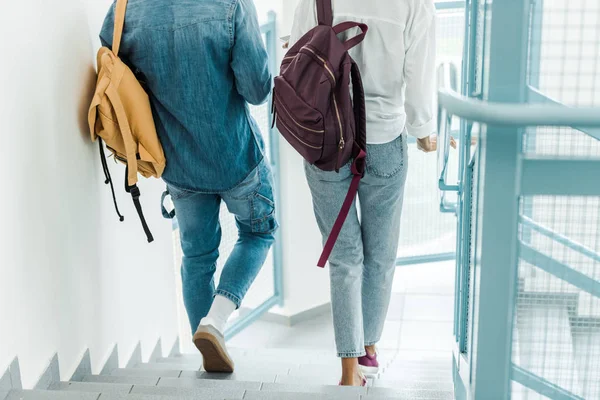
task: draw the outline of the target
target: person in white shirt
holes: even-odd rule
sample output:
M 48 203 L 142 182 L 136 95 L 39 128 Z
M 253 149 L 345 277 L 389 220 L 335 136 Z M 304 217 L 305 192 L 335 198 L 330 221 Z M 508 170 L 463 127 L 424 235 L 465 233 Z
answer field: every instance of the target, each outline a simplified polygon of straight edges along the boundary
M 365 92 L 367 116 L 367 170 L 359 190 L 360 212 L 354 204 L 330 258 L 330 271 L 333 317 L 338 356 L 342 359 L 342 385 L 360 386 L 366 383 L 363 374 L 378 373 L 376 345 L 380 339 L 389 304 L 399 240 L 401 214 L 408 166 L 407 151 L 407 134 L 416 137 L 418 148 L 426 152 L 435 151 L 436 143 L 431 138 L 436 130 L 436 117 L 434 113 L 436 38 L 435 6 L 432 0 L 333 0 L 334 24 L 351 21 L 367 24 L 370 29 L 364 41 L 349 52 L 360 68 Z M 316 218 L 324 239 L 328 237 L 353 177 L 348 164 L 339 173 L 323 171 L 305 162 L 306 175 L 311 190 Z M 291 46 L 317 25 L 316 0 L 300 0 L 295 15 L 290 41 Z M 358 32 L 350 30 L 341 40 L 354 36 Z

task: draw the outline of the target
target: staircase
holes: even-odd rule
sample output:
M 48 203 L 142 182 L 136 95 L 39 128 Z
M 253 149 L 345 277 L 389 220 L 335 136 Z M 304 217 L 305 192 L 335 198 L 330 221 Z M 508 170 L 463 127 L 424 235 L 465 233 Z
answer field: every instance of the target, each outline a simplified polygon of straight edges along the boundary
M 343 387 L 336 386 L 341 371 L 339 361 L 333 357 L 331 352 L 317 351 L 307 351 L 303 349 L 232 349 L 231 353 L 236 362 L 236 373 L 229 375 L 209 373 L 197 368 L 202 365 L 201 355 L 175 355 L 165 358 L 159 357 L 148 363 L 130 363 L 128 368 L 105 369 L 101 375 L 82 375 L 68 382 L 52 382 L 43 390 L 11 390 L 3 400 L 161 400 L 271 399 L 276 400 L 339 400 L 364 399 L 373 400 L 396 399 L 441 400 L 454 399 L 451 368 L 451 359 L 437 357 L 401 356 L 395 351 L 381 350 L 382 372 L 379 376 L 369 379 L 369 385 L 365 388 Z

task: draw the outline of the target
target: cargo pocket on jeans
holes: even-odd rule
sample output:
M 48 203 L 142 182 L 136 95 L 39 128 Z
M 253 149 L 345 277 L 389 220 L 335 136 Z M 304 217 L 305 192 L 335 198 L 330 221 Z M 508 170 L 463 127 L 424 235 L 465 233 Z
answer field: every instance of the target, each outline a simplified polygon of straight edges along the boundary
M 275 215 L 275 205 L 274 201 L 264 196 L 260 193 L 256 193 L 251 202 L 252 215 L 251 218 L 252 229 L 253 233 L 266 233 L 264 234 L 273 233 L 278 227 Z

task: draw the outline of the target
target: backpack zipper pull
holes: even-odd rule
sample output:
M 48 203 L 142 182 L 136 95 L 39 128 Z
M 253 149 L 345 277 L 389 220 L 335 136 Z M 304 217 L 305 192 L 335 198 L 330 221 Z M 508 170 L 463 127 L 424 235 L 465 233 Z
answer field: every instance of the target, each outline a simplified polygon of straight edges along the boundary
M 343 137 L 341 137 L 339 144 L 337 161 L 336 164 L 336 172 L 340 173 L 339 172 L 341 160 L 342 152 L 345 146 L 345 141 Z

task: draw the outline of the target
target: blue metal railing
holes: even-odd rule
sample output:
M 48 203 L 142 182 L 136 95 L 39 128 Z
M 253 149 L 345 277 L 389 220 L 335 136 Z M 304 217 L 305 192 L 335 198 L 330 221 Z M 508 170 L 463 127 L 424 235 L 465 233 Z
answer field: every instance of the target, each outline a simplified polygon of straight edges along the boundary
M 451 115 L 490 126 L 584 126 L 592 128 L 600 128 L 600 108 L 585 108 L 575 109 L 557 105 L 539 105 L 495 104 L 466 98 L 448 89 L 441 89 L 439 95 L 440 105 Z M 530 165 L 522 162 L 514 181 L 522 183 L 513 186 L 515 199 L 524 193 L 533 195 L 540 194 L 600 195 L 600 187 L 597 183 L 597 178 L 600 174 L 600 160 L 594 159 L 579 160 L 575 159 L 547 159 L 530 159 Z M 519 242 L 518 252 L 521 259 L 589 294 L 600 298 L 600 281 L 581 272 L 537 250 L 525 243 Z M 551 394 L 554 398 L 579 399 L 582 398 L 520 367 L 513 367 L 511 372 L 513 379 L 523 385 L 546 395 Z M 526 216 L 520 216 L 520 224 L 547 237 L 588 258 L 593 262 L 600 262 L 600 256 L 598 252 L 557 233 Z M 578 186 L 587 188 L 584 192 L 575 190 L 565 190 L 562 179 L 545 179 L 553 173 L 548 164 L 555 164 L 556 170 L 560 170 L 569 176 L 563 178 L 583 182 Z M 511 237 L 496 237 L 495 241 L 517 241 L 517 229 Z M 581 167 L 565 168 L 564 163 L 576 163 L 583 162 Z M 545 184 L 543 190 L 536 189 L 535 182 L 542 180 Z M 535 168 L 536 163 L 545 163 L 542 168 Z M 485 148 L 488 154 L 494 152 L 494 148 Z M 502 210 L 497 208 L 498 217 L 502 218 Z M 486 182 L 486 185 L 493 186 L 495 182 Z M 502 136 L 501 130 L 493 134 Z M 485 309 L 480 309 L 478 313 L 486 313 Z M 506 135 L 506 140 L 510 141 L 510 136 Z M 499 287 L 501 291 L 510 289 Z M 516 146 L 513 151 L 519 151 Z
M 566 107 L 544 92 L 544 88 L 557 81 L 556 72 L 541 63 L 546 51 L 558 54 L 555 48 L 542 50 L 542 43 L 556 44 L 548 30 L 543 0 L 509 0 L 491 3 L 483 0 L 470 0 L 467 9 L 466 39 L 461 94 L 457 93 L 447 75 L 441 74 L 440 106 L 439 173 L 442 209 L 457 210 L 458 222 L 455 322 L 456 347 L 454 352 L 455 392 L 457 399 L 507 399 L 514 395 L 536 393 L 555 399 L 577 400 L 600 395 L 599 366 L 584 360 L 570 361 L 565 352 L 583 351 L 587 358 L 596 357 L 599 351 L 586 336 L 600 332 L 600 317 L 591 298 L 600 298 L 600 248 L 589 246 L 600 242 L 600 231 L 585 219 L 575 222 L 568 207 L 581 204 L 580 211 L 595 219 L 594 205 L 600 198 L 600 159 L 587 150 L 590 140 L 600 140 L 600 108 Z M 461 118 L 459 179 L 456 186 L 447 182 L 449 128 L 452 115 Z M 549 149 L 547 139 L 571 131 L 578 131 L 579 150 L 560 150 L 566 139 L 553 139 L 556 147 Z M 457 206 L 444 204 L 444 191 L 457 189 L 459 194 Z M 564 19 L 569 7 L 553 4 L 565 23 L 577 24 L 574 19 Z M 480 127 L 476 148 L 470 146 L 474 127 Z M 550 310 L 562 310 L 567 319 L 550 318 Z M 585 203 L 572 203 L 568 199 L 580 200 L 584 196 L 589 199 Z M 533 332 L 516 324 L 532 323 Z M 551 79 L 540 79 L 545 70 Z M 528 337 L 519 339 L 518 330 Z M 576 24 L 575 31 L 584 29 Z

